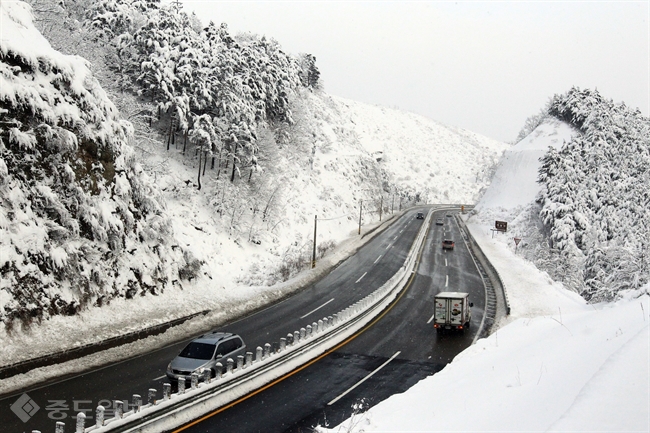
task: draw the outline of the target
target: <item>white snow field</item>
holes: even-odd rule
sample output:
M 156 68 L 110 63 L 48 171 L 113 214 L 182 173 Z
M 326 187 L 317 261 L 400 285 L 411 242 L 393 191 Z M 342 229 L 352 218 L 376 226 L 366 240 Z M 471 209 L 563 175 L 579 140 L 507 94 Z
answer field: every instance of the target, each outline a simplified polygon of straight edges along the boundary
M 636 292 L 629 292 L 615 303 L 590 305 L 575 293 L 554 282 L 530 262 L 515 254 L 512 234 L 498 234 L 493 238 L 490 231 L 495 217 L 510 220 L 531 204 L 540 188 L 533 181 L 537 171 L 536 160 L 547 145 L 559 146 L 574 132 L 561 122 L 546 121 L 505 155 L 490 186 L 477 205 L 478 214 L 468 221 L 469 228 L 505 283 L 512 310 L 511 315 L 502 321 L 495 332 L 464 351 L 439 373 L 420 382 L 405 393 L 393 396 L 365 412 L 357 414 L 339 426 L 329 429 L 321 428 L 321 432 L 495 432 L 561 431 L 568 432 L 650 432 L 650 318 L 649 285 Z

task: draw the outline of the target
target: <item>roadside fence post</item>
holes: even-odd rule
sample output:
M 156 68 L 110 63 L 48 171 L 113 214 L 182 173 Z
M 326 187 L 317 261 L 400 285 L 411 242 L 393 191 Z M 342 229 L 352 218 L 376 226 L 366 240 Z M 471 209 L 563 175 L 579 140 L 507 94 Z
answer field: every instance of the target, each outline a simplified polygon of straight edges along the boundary
M 115 410 L 114 411 L 114 418 L 117 419 L 122 419 L 123 417 L 123 405 L 124 405 L 123 401 L 119 400 L 115 400 L 114 403 Z
M 215 379 L 221 379 L 223 372 L 223 366 L 219 361 L 215 366 L 216 372 Z
M 198 373 L 194 372 L 192 372 L 191 375 L 191 389 L 193 390 L 197 388 L 198 384 Z
M 210 369 L 207 369 L 203 371 L 203 377 L 204 383 L 208 384 L 209 383 L 211 382 L 211 375 L 212 373 Z
M 150 388 L 148 391 L 148 404 L 154 406 L 152 405 L 156 405 L 156 402 L 157 390 L 153 388 Z
M 253 363 L 253 353 L 251 352 L 246 352 L 246 356 L 244 368 L 246 368 L 250 367 Z M 256 351 L 256 353 L 259 355 L 255 358 L 255 362 L 259 361 L 260 359 L 259 354 L 260 348 L 258 347 Z
M 55 431 L 55 433 L 64 433 L 65 424 L 62 422 L 56 422 Z
M 140 412 L 142 405 L 142 397 L 138 394 L 134 394 L 133 397 L 133 412 L 136 413 Z
M 270 356 L 271 352 L 271 344 L 267 343 L 265 343 L 264 348 L 262 359 L 264 359 Z
M 185 393 L 186 383 L 186 378 L 184 377 L 182 377 L 178 379 L 178 394 L 180 395 Z
M 86 416 L 84 412 L 79 412 L 76 417 L 76 433 L 84 433 Z
M 280 338 L 280 345 L 279 349 L 280 351 L 284 351 L 286 349 L 287 343 L 287 339 L 285 338 Z
M 163 401 L 169 400 L 171 395 L 171 384 L 169 383 L 164 383 L 163 386 Z
M 300 342 L 301 340 L 301 333 L 298 331 L 294 331 L 294 335 L 293 342 L 294 345 Z
M 233 370 L 234 362 L 232 358 L 228 358 L 226 362 L 227 362 L 226 371 L 227 374 L 232 374 L 233 372 Z
M 238 370 L 242 369 L 244 362 L 244 356 L 242 355 L 238 355 L 237 358 L 237 370 Z
M 263 359 L 263 348 L 259 346 L 256 349 L 256 354 L 255 359 L 257 363 Z
M 100 405 L 98 405 L 96 409 L 96 420 L 95 424 L 97 428 L 98 428 L 104 425 L 105 414 L 105 410 L 104 406 Z
M 306 328 L 302 327 L 304 328 L 300 328 L 300 339 L 301 341 L 305 339 L 307 334 L 307 332 Z
M 294 335 L 290 333 L 287 335 L 286 341 L 287 339 L 287 344 L 288 346 L 292 346 L 294 343 Z

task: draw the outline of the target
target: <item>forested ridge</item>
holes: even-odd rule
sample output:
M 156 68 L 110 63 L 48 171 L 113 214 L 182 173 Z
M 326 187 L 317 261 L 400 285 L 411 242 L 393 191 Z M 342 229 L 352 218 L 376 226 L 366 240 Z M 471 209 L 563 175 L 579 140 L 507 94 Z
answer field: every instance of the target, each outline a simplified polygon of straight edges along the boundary
M 604 99 L 597 90 L 573 88 L 566 93 L 552 97 L 547 107 L 546 114 L 568 123 L 581 131 L 569 142 L 564 144 L 559 151 L 551 147 L 543 158 L 538 179 L 543 187 L 538 199 L 541 209 L 540 213 L 550 248 L 546 266 L 556 269 L 556 273 L 590 301 L 613 300 L 619 291 L 626 289 L 638 289 L 648 282 L 650 275 L 650 259 L 647 254 L 650 243 L 650 119 L 623 104 Z

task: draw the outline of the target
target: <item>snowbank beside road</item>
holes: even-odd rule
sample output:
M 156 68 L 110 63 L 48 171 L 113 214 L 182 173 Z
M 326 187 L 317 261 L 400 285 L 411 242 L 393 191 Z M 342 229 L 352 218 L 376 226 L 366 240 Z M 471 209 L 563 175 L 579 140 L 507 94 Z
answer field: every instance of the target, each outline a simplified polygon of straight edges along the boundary
M 460 354 L 441 372 L 420 382 L 404 394 L 394 396 L 336 428 L 321 431 L 346 432 L 352 423 L 352 432 L 508 431 L 647 431 L 650 427 L 649 323 L 650 302 L 647 294 L 631 293 L 624 299 L 614 304 L 589 305 L 577 295 L 552 282 L 547 275 L 511 252 L 501 241 L 484 235 L 477 226 L 469 226 L 483 250 L 500 273 L 507 287 L 513 314 L 506 325 Z

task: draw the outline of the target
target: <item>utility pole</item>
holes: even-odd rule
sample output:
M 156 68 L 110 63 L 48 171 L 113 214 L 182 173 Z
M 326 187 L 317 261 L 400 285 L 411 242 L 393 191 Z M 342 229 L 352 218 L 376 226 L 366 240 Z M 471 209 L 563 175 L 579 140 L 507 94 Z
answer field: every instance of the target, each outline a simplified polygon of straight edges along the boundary
M 391 214 L 395 213 L 394 212 L 394 193 L 391 198 Z
M 382 219 L 383 202 L 383 194 L 380 198 L 380 206 L 379 213 L 380 223 Z
M 316 247 L 317 227 L 317 215 L 315 215 L 314 226 L 314 234 L 313 249 L 312 260 L 312 264 L 311 269 L 315 268 L 316 262 Z
M 359 223 L 358 233 L 360 236 L 361 231 L 362 213 L 362 200 L 360 200 L 360 206 Z

